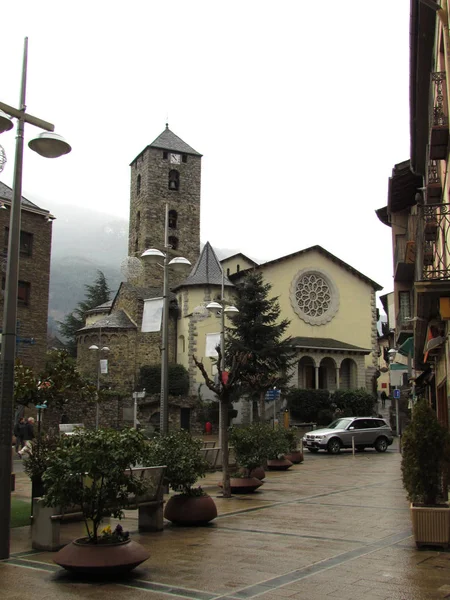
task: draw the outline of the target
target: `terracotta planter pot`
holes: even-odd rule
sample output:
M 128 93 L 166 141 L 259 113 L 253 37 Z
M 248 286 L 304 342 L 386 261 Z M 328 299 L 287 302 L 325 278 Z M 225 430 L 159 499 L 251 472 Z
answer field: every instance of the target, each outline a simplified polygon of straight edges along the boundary
M 263 485 L 263 482 L 258 479 L 254 477 L 230 477 L 230 484 L 231 492 L 237 494 L 242 494 L 251 493 Z M 217 484 L 222 488 L 222 481 Z
M 290 468 L 293 464 L 290 460 L 288 460 L 284 458 L 282 459 L 271 459 L 267 461 L 267 468 L 270 470 L 286 470 Z
M 289 452 L 291 453 L 285 455 L 285 459 L 289 460 L 290 461 L 294 464 L 299 464 L 303 462 L 304 458 L 303 453 L 299 450 L 293 450 Z
M 410 507 L 412 520 L 413 532 L 417 547 L 426 546 L 442 546 L 446 548 L 450 546 L 450 507 L 447 505 L 440 505 L 435 507 L 421 506 L 411 504 Z
M 192 526 L 205 525 L 217 517 L 217 509 L 213 499 L 209 495 L 201 496 L 188 496 L 179 494 L 171 497 L 165 506 L 164 517 L 173 523 L 179 525 Z
M 149 558 L 149 553 L 139 543 L 129 540 L 112 544 L 88 544 L 81 542 L 87 538 L 81 538 L 72 542 L 58 551 L 53 559 L 56 564 L 71 572 L 89 575 L 104 576 L 119 575 L 127 573 Z

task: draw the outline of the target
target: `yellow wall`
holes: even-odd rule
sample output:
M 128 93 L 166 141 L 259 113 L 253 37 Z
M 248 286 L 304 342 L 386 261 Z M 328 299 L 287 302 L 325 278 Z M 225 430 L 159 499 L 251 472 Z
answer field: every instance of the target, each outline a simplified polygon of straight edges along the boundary
M 273 286 L 271 292 L 274 296 L 278 296 L 283 318 L 288 318 L 291 322 L 286 334 L 293 337 L 298 336 L 321 338 L 332 338 L 362 348 L 372 350 L 372 301 L 373 288 L 367 283 L 339 265 L 335 263 L 317 251 L 313 251 L 261 268 L 265 280 Z M 300 270 L 306 269 L 314 271 L 315 267 L 329 276 L 339 291 L 339 308 L 333 319 L 324 325 L 313 325 L 306 323 L 295 313 L 290 300 L 290 289 L 292 281 Z M 366 365 L 373 364 L 370 355 L 366 359 Z
M 221 261 L 222 267 L 228 276 L 228 268 L 230 275 L 238 272 L 237 268 L 239 265 L 239 271 L 242 271 L 254 267 L 254 264 L 243 257 L 243 255 L 238 255 Z

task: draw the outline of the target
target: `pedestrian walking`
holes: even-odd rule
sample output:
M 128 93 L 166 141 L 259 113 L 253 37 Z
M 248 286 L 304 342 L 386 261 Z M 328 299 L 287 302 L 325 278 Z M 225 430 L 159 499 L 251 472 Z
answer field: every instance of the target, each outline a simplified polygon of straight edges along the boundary
M 387 395 L 385 391 L 383 389 L 380 396 L 383 410 L 385 408 L 386 398 L 387 400 Z
M 25 429 L 24 442 L 33 440 L 35 436 L 34 433 L 34 424 L 35 420 L 33 417 L 29 417 L 25 426 Z
M 14 427 L 14 435 L 16 439 L 15 448 L 16 453 L 19 454 L 19 451 L 23 448 L 25 441 L 26 429 L 27 425 L 23 417 L 21 417 Z

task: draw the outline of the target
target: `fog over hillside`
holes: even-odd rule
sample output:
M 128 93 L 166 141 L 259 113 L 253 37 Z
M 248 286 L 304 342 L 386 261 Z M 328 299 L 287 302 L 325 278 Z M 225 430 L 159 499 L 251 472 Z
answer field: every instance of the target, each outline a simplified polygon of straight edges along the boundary
M 128 240 L 128 220 L 112 215 L 74 206 L 59 205 L 50 208 L 56 217 L 53 223 L 53 230 L 49 309 L 49 332 L 59 336 L 56 322 L 63 320 L 66 314 L 70 313 L 85 296 L 85 284 L 92 284 L 100 269 L 105 275 L 113 294 L 125 278 L 121 272 L 121 263 L 127 258 Z M 230 256 L 239 250 L 216 249 L 219 258 Z

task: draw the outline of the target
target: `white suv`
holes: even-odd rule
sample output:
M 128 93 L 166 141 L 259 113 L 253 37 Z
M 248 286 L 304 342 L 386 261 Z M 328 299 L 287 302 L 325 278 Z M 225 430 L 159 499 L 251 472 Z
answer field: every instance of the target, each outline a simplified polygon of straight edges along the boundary
M 379 452 L 385 452 L 389 446 L 393 443 L 393 434 L 391 429 L 383 419 L 370 417 L 345 417 L 333 421 L 328 427 L 311 431 L 305 434 L 303 438 L 303 445 L 311 452 L 317 452 L 321 449 L 326 450 L 332 454 L 336 454 L 340 452 L 341 448 L 352 448 L 352 439 L 357 450 L 363 450 L 367 447 L 373 447 Z

